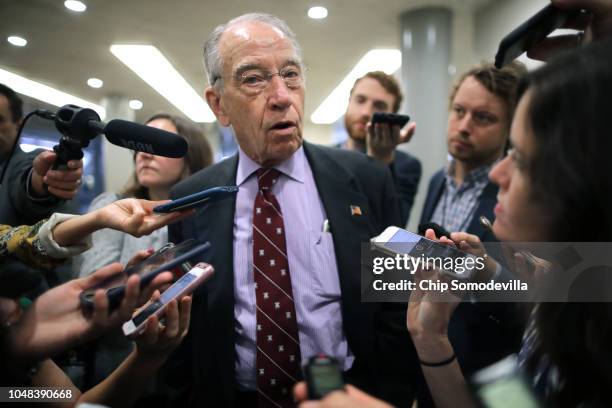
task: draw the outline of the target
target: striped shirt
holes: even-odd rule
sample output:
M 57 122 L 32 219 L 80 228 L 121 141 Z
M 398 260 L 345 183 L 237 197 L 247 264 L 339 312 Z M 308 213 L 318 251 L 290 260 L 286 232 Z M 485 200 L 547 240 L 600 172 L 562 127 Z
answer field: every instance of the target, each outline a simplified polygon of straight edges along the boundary
M 310 166 L 302 146 L 289 159 L 274 167 L 282 173 L 278 180 L 271 188 L 280 205 L 285 226 L 288 261 L 297 317 L 301 356 L 303 360 L 321 352 L 337 358 L 346 371 L 353 365 L 354 357 L 350 350 L 344 333 L 341 309 L 341 292 L 332 234 L 323 230 L 326 216 Z M 234 324 L 236 335 L 236 357 L 235 366 L 237 383 L 240 390 L 255 390 L 257 385 L 256 376 L 256 305 L 252 259 L 253 255 L 252 223 L 254 202 L 258 189 L 257 178 L 255 172 L 261 167 L 240 150 L 236 181 L 239 191 L 237 195 L 234 222 Z
M 454 178 L 456 162 L 453 159 L 447 168 L 445 178 L 445 187 L 434 211 L 431 221 L 443 227 L 450 232 L 466 231 L 474 214 L 478 205 L 480 195 L 489 181 L 488 174 L 495 163 L 479 167 L 473 170 L 466 176 L 461 184 L 457 185 Z

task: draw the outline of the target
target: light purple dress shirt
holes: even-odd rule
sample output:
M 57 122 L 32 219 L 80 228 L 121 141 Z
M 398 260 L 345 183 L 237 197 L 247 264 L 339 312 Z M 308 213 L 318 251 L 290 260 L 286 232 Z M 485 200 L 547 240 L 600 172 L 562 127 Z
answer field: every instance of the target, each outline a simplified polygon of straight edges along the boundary
M 337 358 L 346 371 L 353 365 L 354 357 L 349 348 L 343 329 L 341 310 L 341 293 L 335 253 L 331 233 L 322 231 L 326 216 L 311 170 L 302 147 L 287 160 L 274 167 L 282 173 L 272 188 L 281 208 L 284 223 L 289 267 L 297 317 L 302 361 L 320 352 Z M 240 187 L 237 195 L 234 222 L 233 258 L 234 262 L 234 324 L 236 335 L 236 380 L 240 390 L 256 390 L 256 306 L 252 258 L 253 254 L 252 223 L 254 200 L 258 190 L 257 176 L 253 173 L 261 167 L 239 149 L 239 159 L 235 184 Z

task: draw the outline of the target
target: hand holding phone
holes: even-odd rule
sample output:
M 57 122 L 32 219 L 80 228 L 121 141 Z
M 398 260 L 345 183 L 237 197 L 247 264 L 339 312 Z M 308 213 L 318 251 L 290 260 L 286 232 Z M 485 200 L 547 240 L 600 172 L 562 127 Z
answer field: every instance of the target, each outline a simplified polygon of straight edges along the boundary
M 413 135 L 416 127 L 414 123 L 406 126 L 410 120 L 410 116 L 391 113 L 379 112 L 375 112 L 372 117 L 366 138 L 367 154 L 372 157 L 387 164 L 391 163 L 394 159 L 395 151 L 398 145 L 409 141 Z
M 343 390 L 345 385 L 343 377 L 343 373 L 337 360 L 323 354 L 309 358 L 303 368 L 304 376 L 307 385 L 308 399 L 313 400 L 319 400 L 332 391 Z
M 141 277 L 140 284 L 141 289 L 151 284 L 156 277 L 165 271 L 174 271 L 179 268 L 174 275 L 181 275 L 190 269 L 189 261 L 200 255 L 210 247 L 210 242 L 201 243 L 192 239 L 183 242 L 177 245 L 170 243 L 161 248 L 153 255 L 141 262 L 131 267 L 126 269 L 123 273 L 102 282 L 82 292 L 80 296 L 81 305 L 87 309 L 93 309 L 95 292 L 100 289 L 106 289 L 110 310 L 113 310 L 119 306 L 125 294 L 125 282 L 131 275 L 137 275 Z
M 175 200 L 169 203 L 155 207 L 153 211 L 157 213 L 167 213 L 177 211 L 184 211 L 190 209 L 195 208 L 235 195 L 239 189 L 237 186 L 224 186 L 220 187 L 215 187 L 184 197 Z
M 211 265 L 203 263 L 199 263 L 184 275 L 165 291 L 161 295 L 159 298 L 151 302 L 142 309 L 129 321 L 123 324 L 122 329 L 126 336 L 130 336 L 136 333 L 140 333 L 146 329 L 146 322 L 149 317 L 154 315 L 159 318 L 163 315 L 168 304 L 173 300 L 179 300 L 183 297 L 191 293 L 200 285 L 207 281 L 214 274 L 214 269 Z
M 372 242 L 381 250 L 393 256 L 397 254 L 403 255 L 407 255 L 418 260 L 422 260 L 423 266 L 433 267 L 432 265 L 441 272 L 455 279 L 468 280 L 472 279 L 476 270 L 480 265 L 477 258 L 473 255 L 458 249 L 453 246 L 446 245 L 411 232 L 397 227 L 391 226 L 386 229 L 379 237 L 372 238 Z M 443 267 L 447 265 L 453 265 L 453 268 Z
M 500 43 L 498 51 L 495 58 L 495 67 L 501 68 L 516 59 L 525 52 L 533 49 L 543 42 L 550 33 L 559 28 L 566 27 L 573 19 L 574 21 L 580 17 L 580 10 L 563 10 L 551 4 L 549 4 L 502 39 Z M 575 46 L 580 44 L 575 39 Z

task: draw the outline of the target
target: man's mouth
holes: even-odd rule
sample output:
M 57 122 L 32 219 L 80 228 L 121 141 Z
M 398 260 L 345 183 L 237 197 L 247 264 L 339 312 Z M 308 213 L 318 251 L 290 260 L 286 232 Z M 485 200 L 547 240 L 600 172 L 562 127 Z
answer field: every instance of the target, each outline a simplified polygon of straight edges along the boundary
M 297 127 L 295 122 L 291 121 L 281 121 L 274 124 L 274 125 L 269 128 L 269 130 L 284 130 Z

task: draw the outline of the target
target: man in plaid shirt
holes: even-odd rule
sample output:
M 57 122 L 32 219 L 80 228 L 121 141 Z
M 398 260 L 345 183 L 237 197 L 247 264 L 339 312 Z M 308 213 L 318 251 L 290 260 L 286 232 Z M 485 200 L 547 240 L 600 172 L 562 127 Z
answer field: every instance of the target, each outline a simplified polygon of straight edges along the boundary
M 521 75 L 527 71 L 521 63 L 512 63 L 500 70 L 487 63 L 476 66 L 462 75 L 450 93 L 447 139 L 448 150 L 451 160 L 447 166 L 434 174 L 430 182 L 420 224 L 434 222 L 450 232 L 463 231 L 477 236 L 484 242 L 496 241 L 494 235 L 479 222 L 480 217 L 484 216 L 493 222 L 498 188 L 488 180 L 488 174 L 493 165 L 505 154 L 512 117 L 516 100 L 516 88 Z M 518 350 L 522 331 L 519 317 L 512 304 L 462 302 L 450 320 L 448 334 L 466 376 Z M 417 392 L 422 403 L 430 397 L 426 386 Z

